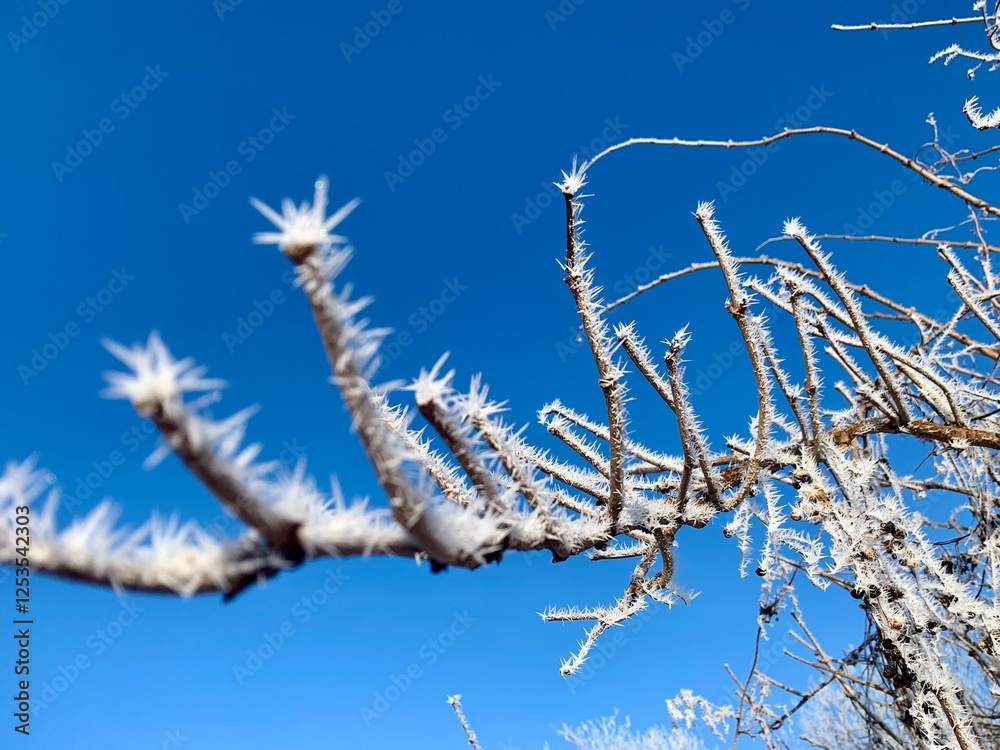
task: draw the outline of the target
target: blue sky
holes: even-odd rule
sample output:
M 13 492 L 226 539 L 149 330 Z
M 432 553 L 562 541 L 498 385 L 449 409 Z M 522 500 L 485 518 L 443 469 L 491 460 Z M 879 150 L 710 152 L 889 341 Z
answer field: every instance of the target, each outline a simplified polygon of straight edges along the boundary
M 304 300 L 291 289 L 286 259 L 249 239 L 269 227 L 247 200 L 309 199 L 316 176 L 329 175 L 331 202 L 363 201 L 341 229 L 357 251 L 344 277 L 375 298 L 371 320 L 394 328 L 380 379 L 411 377 L 449 350 L 461 382 L 479 371 L 520 423 L 555 396 L 597 418 L 601 402 L 589 356 L 571 341 L 576 317 L 557 262 L 563 246 L 563 211 L 550 186 L 577 154 L 635 136 L 736 138 L 760 136 L 794 123 L 847 126 L 912 154 L 931 134 L 923 119 L 932 111 L 961 148 L 978 142 L 959 111 L 964 100 L 990 84 L 925 60 L 966 30 L 842 34 L 829 24 L 886 19 L 902 9 L 890 3 L 722 0 L 700 3 L 504 3 L 184 1 L 167 4 L 16 1 L 1 13 L 5 193 L 0 218 L 0 415 L 0 456 L 22 459 L 35 452 L 82 513 L 106 495 L 122 504 L 122 522 L 137 524 L 153 510 L 224 525 L 213 499 L 172 458 L 148 473 L 140 465 L 156 442 L 125 403 L 102 400 L 100 373 L 117 364 L 98 343 L 103 336 L 131 344 L 157 328 L 176 356 L 192 356 L 230 383 L 219 414 L 259 403 L 248 437 L 265 443 L 265 456 L 292 462 L 303 453 L 318 478 L 335 473 L 348 496 L 384 501 L 348 429 Z M 444 698 L 458 692 L 485 748 L 559 746 L 554 727 L 622 710 L 639 726 L 665 721 L 664 699 L 686 686 L 714 699 L 729 689 L 723 663 L 745 675 L 752 652 L 758 581 L 737 576 L 738 551 L 715 525 L 678 536 L 677 581 L 703 593 L 690 607 L 653 609 L 606 642 L 604 660 L 578 678 L 560 678 L 557 667 L 583 634 L 577 625 L 544 624 L 536 614 L 550 605 L 607 603 L 622 592 L 631 566 L 515 555 L 486 570 L 437 575 L 400 560 L 320 560 L 223 605 L 215 596 L 190 600 L 128 595 L 36 577 L 32 679 L 37 708 L 28 745 L 40 748 L 462 747 L 464 738 Z M 960 210 L 873 153 L 826 136 L 783 142 L 744 182 L 735 177 L 750 153 L 636 147 L 603 161 L 591 172 L 585 219 L 600 282 L 614 294 L 711 253 L 691 214 L 700 200 L 711 200 L 736 252 L 749 254 L 796 214 L 813 232 L 838 232 L 867 220 L 872 202 L 892 202 L 865 230 L 911 236 L 960 218 Z M 655 343 L 691 322 L 690 374 L 706 376 L 698 406 L 715 442 L 745 427 L 755 403 L 745 360 L 718 374 L 739 334 L 725 310 L 722 280 L 706 275 L 645 296 L 620 313 Z M 927 280 L 934 253 L 892 247 L 830 244 L 843 268 L 908 302 L 937 306 L 945 291 Z M 853 606 L 834 595 L 815 601 L 814 624 L 835 648 L 857 636 Z M 632 411 L 645 441 L 670 448 L 672 421 L 636 381 Z M 913 20 L 966 13 L 968 3 L 913 2 Z M 89 497 L 79 483 L 103 467 L 107 475 Z

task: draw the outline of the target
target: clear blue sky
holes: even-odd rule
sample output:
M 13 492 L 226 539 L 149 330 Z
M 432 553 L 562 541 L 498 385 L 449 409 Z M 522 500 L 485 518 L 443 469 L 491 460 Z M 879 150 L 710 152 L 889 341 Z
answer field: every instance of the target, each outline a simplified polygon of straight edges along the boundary
M 580 149 L 633 136 L 757 137 L 793 122 L 849 126 L 911 154 L 931 133 L 923 121 L 931 110 L 970 147 L 976 141 L 959 108 L 976 91 L 960 69 L 925 65 L 957 32 L 835 34 L 830 23 L 890 18 L 893 4 L 772 2 L 622 3 L 299 2 L 49 3 L 16 0 L 0 13 L 4 199 L 0 214 L 0 457 L 21 459 L 35 452 L 68 493 L 116 451 L 121 459 L 78 513 L 108 495 L 123 505 L 122 520 L 135 525 L 154 509 L 213 524 L 221 511 L 173 458 L 148 473 L 140 465 L 155 444 L 126 403 L 101 400 L 101 372 L 117 365 L 98 343 L 103 336 L 130 343 L 157 329 L 176 356 L 192 356 L 231 383 L 218 414 L 260 403 L 248 436 L 265 444 L 264 456 L 291 460 L 303 450 L 318 478 L 336 474 L 347 495 L 384 502 L 349 431 L 304 301 L 288 285 L 287 262 L 274 248 L 251 245 L 251 233 L 271 228 L 247 200 L 309 199 L 317 175 L 330 175 L 331 202 L 364 201 L 339 230 L 349 235 L 358 251 L 345 276 L 376 299 L 369 316 L 398 332 L 381 378 L 410 377 L 449 350 L 461 382 L 478 371 L 524 424 L 552 397 L 600 417 L 600 396 L 589 357 L 570 346 L 575 313 L 556 261 L 563 247 L 563 213 L 547 187 Z M 752 649 L 759 580 L 737 577 L 738 550 L 715 525 L 679 535 L 677 582 L 703 592 L 690 608 L 656 609 L 623 629 L 604 668 L 567 681 L 557 668 L 584 632 L 578 625 L 544 624 L 536 613 L 550 605 L 609 603 L 626 585 L 630 565 L 512 556 L 486 570 L 435 575 L 404 560 L 320 560 L 223 605 L 218 598 L 117 597 L 109 591 L 35 578 L 32 682 L 35 699 L 55 699 L 33 716 L 31 740 L 11 739 L 8 706 L 0 709 L 0 745 L 42 748 L 462 748 L 464 739 L 444 698 L 459 692 L 485 749 L 559 746 L 554 727 L 622 710 L 639 726 L 665 721 L 664 699 L 686 686 L 715 699 L 728 689 L 723 662 L 745 675 Z M 783 143 L 736 192 L 721 187 L 748 154 L 639 148 L 618 154 L 592 170 L 585 219 L 601 282 L 615 294 L 656 273 L 711 256 L 691 214 L 699 201 L 713 199 L 736 252 L 749 253 L 795 214 L 814 232 L 838 232 L 900 177 L 904 187 L 870 231 L 914 235 L 958 217 L 930 189 L 908 181 L 894 164 L 845 141 L 816 137 Z M 738 341 L 719 277 L 702 276 L 641 300 L 616 319 L 635 318 L 653 343 L 692 323 L 689 373 L 695 376 Z M 830 244 L 845 268 L 912 303 L 937 299 L 918 268 L 933 252 Z M 745 361 L 711 384 L 697 403 L 716 443 L 746 426 L 754 405 Z M 834 650 L 855 638 L 853 604 L 836 594 L 816 607 L 813 622 Z M 649 442 L 671 447 L 671 419 L 635 382 L 637 431 Z M 926 3 L 914 18 L 961 15 L 970 3 Z M 66 344 L 34 374 L 24 370 L 52 339 Z M 6 696 L 14 677 L 0 665 L 0 692 Z M 261 322 L 248 338 L 240 320 Z

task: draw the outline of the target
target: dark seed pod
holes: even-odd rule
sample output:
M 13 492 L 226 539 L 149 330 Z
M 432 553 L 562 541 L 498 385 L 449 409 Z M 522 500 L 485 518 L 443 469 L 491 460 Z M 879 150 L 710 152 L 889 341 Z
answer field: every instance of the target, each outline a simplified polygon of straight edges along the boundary
M 957 597 L 951 594 L 946 593 L 942 593 L 937 596 L 938 600 L 942 606 L 947 607 L 955 601 Z
M 862 599 L 865 595 L 865 591 L 859 587 L 854 587 L 850 592 L 851 596 L 856 599 Z
M 881 643 L 881 647 L 883 651 L 889 658 L 897 659 L 901 656 L 897 645 L 891 638 L 884 638 Z

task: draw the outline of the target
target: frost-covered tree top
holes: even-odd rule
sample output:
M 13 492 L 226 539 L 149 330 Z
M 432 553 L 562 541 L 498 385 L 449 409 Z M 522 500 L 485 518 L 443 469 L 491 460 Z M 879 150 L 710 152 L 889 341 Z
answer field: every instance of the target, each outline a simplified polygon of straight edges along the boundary
M 124 369 L 106 374 L 108 397 L 126 399 L 163 437 L 149 464 L 173 452 L 245 529 L 237 540 L 218 540 L 195 523 L 154 517 L 138 529 L 121 528 L 107 502 L 62 528 L 56 522 L 57 495 L 34 457 L 11 461 L 0 479 L 0 562 L 78 581 L 140 591 L 235 596 L 312 558 L 374 555 L 407 558 L 437 572 L 449 566 L 474 569 L 523 551 L 548 551 L 554 561 L 634 559 L 635 568 L 609 604 L 548 609 L 546 621 L 580 621 L 586 628 L 580 645 L 561 662 L 563 675 L 579 671 L 604 633 L 650 606 L 691 600 L 674 580 L 675 536 L 685 527 L 696 532 L 718 518 L 742 555 L 741 572 L 761 577 L 758 638 L 766 638 L 780 612 L 794 623 L 798 659 L 815 670 L 808 685 L 785 685 L 756 668 L 737 681 L 733 703 L 719 706 L 687 691 L 667 702 L 672 728 L 639 733 L 611 718 L 563 732 L 579 749 L 701 747 L 687 728 L 704 721 L 723 738 L 756 737 L 771 747 L 787 747 L 783 732 L 790 725 L 820 747 L 826 734 L 843 747 L 877 738 L 880 748 L 988 748 L 1000 745 L 1000 511 L 1000 282 L 987 232 L 1000 210 L 976 183 L 996 149 L 948 151 L 930 117 L 934 138 L 915 155 L 849 129 L 813 125 L 740 141 L 633 137 L 570 167 L 557 184 L 565 207 L 564 279 L 592 360 L 579 374 L 594 381 L 604 401 L 602 414 L 585 414 L 557 399 L 537 412 L 551 437 L 572 451 L 575 461 L 528 441 L 480 376 L 460 384 L 444 357 L 409 383 L 371 381 L 372 363 L 387 332 L 361 317 L 369 302 L 344 281 L 353 250 L 345 234 L 357 200 L 329 213 L 327 181 L 318 179 L 310 203 L 254 204 L 273 227 L 253 237 L 286 255 L 308 304 L 337 390 L 384 494 L 384 502 L 348 501 L 338 486 L 322 487 L 302 462 L 289 474 L 243 438 L 253 407 L 217 420 L 211 412 L 226 384 L 190 359 L 175 357 L 155 331 L 143 344 L 104 344 Z M 898 237 L 814 235 L 803 218 L 789 217 L 767 242 L 788 251 L 773 255 L 733 248 L 711 202 L 690 207 L 715 260 L 679 268 L 621 299 L 607 299 L 595 275 L 601 254 L 584 241 L 583 212 L 600 164 L 624 147 L 745 149 L 806 136 L 845 139 L 896 163 L 954 200 L 953 225 Z M 700 334 L 696 321 L 678 330 L 645 330 L 623 318 L 633 297 L 689 275 L 715 273 L 727 291 L 726 307 L 747 354 L 757 397 L 742 433 L 720 440 L 702 420 L 687 372 L 686 347 Z M 926 244 L 936 248 L 954 307 L 934 316 L 849 279 L 839 270 L 830 246 L 842 241 Z M 829 654 L 814 635 L 796 592 L 803 585 L 824 591 L 832 608 L 862 605 L 868 627 L 848 654 Z M 969 74 L 1000 65 L 998 7 L 979 2 L 971 17 L 854 29 L 983 24 L 987 46 L 981 52 L 951 44 L 931 61 L 970 61 Z M 638 407 L 661 411 L 680 450 L 665 450 L 638 433 L 629 416 Z M 963 111 L 973 129 L 1000 128 L 1000 111 L 970 98 Z M 926 456 L 916 469 L 894 460 L 905 449 Z M 928 497 L 948 505 L 946 515 L 924 513 Z M 474 747 L 477 740 L 455 697 L 452 703 Z M 805 705 L 830 707 L 801 721 Z M 30 515 L 30 541 L 18 530 Z

